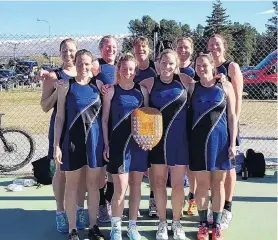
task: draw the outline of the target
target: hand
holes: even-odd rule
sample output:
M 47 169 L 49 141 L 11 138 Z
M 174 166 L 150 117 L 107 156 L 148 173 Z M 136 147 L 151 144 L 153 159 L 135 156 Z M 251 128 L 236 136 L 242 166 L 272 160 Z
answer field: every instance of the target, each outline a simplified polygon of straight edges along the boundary
M 109 145 L 105 145 L 103 153 L 104 160 L 108 162 L 109 162 Z
M 110 84 L 106 84 L 101 87 L 101 91 L 102 95 L 104 95 L 109 91 L 107 90 L 112 87 L 111 86 Z
M 230 160 L 234 159 L 236 156 L 236 147 L 234 146 L 230 146 L 228 150 L 228 156 Z
M 62 159 L 62 154 L 61 150 L 59 146 L 54 146 L 54 155 L 53 156 L 56 162 L 60 163 L 58 164 L 63 164 Z
M 36 80 L 41 81 L 45 80 L 45 78 L 49 76 L 49 72 L 43 69 L 42 69 L 38 71 L 36 75 Z
M 219 79 L 220 82 L 222 83 L 226 81 L 227 81 L 227 77 L 222 73 L 220 73 L 215 76 L 216 79 Z
M 66 80 L 64 79 L 59 79 L 61 80 L 57 80 L 54 84 L 54 88 L 56 89 L 60 86 L 63 86 L 66 82 Z

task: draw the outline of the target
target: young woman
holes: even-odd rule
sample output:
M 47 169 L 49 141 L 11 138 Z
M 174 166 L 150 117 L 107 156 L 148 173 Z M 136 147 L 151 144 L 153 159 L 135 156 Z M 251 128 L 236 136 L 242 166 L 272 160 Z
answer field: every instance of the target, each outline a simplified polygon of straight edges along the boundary
M 140 83 L 142 80 L 153 77 L 156 77 L 157 75 L 155 64 L 152 60 L 149 59 L 150 50 L 149 46 L 149 42 L 147 38 L 146 38 L 142 36 L 134 39 L 133 44 L 133 48 L 138 65 L 136 73 L 134 80 L 135 83 Z M 157 216 L 157 209 L 154 197 L 153 186 L 153 172 L 150 164 L 149 167 L 149 183 L 150 187 L 149 206 L 149 216 L 153 217 Z
M 214 35 L 209 39 L 208 44 L 208 49 L 211 53 L 215 62 L 218 73 L 223 73 L 231 83 L 233 87 L 235 93 L 236 103 L 235 102 L 236 109 L 236 113 L 237 121 L 239 121 L 240 114 L 241 110 L 242 101 L 243 85 L 243 77 L 240 69 L 238 64 L 234 62 L 227 61 L 225 57 L 228 47 L 227 43 L 223 36 L 219 35 Z M 232 169 L 227 172 L 225 183 L 225 203 L 221 221 L 221 229 L 227 229 L 232 218 L 232 199 L 235 187 L 236 182 L 236 178 L 235 163 Z M 239 146 L 239 138 L 237 135 L 236 145 Z
M 193 171 L 196 178 L 197 185 L 195 197 L 200 218 L 200 222 L 197 240 L 208 240 L 209 238 L 207 215 L 208 203 L 208 193 L 210 187 L 212 196 L 213 221 L 212 240 L 219 240 L 223 238 L 220 227 L 220 221 L 225 199 L 224 184 L 226 172 L 232 168 L 231 160 L 235 157 L 236 152 L 235 148 L 235 144 L 237 129 L 237 121 L 235 111 L 235 98 L 233 88 L 229 81 L 220 82 L 215 76 L 215 64 L 210 54 L 200 54 L 196 60 L 196 72 L 201 80 L 195 84 L 191 99 L 191 105 L 193 116 L 192 127 L 192 131 L 190 135 L 190 161 L 189 166 L 191 171 Z
M 136 224 L 137 214 L 139 207 L 141 196 L 141 185 L 143 174 L 147 169 L 148 165 L 147 158 L 147 151 L 142 150 L 131 136 L 131 115 L 134 110 L 143 106 L 148 106 L 148 97 L 147 90 L 139 85 L 134 83 L 134 79 L 137 65 L 135 58 L 130 54 L 125 54 L 120 59 L 118 63 L 117 75 L 117 80 L 118 84 L 109 88 L 108 93 L 103 96 L 103 108 L 102 119 L 104 139 L 105 146 L 103 155 L 105 160 L 108 161 L 107 170 L 112 176 L 114 184 L 114 194 L 112 199 L 111 240 L 122 240 L 121 229 L 121 219 L 123 212 L 125 195 L 128 185 L 130 186 L 129 203 L 129 225 L 127 233 L 129 238 L 133 240 L 139 240 L 141 237 L 137 229 Z M 112 127 L 111 137 L 109 137 L 108 130 L 108 122 L 110 116 Z
M 154 173 L 154 186 L 155 198 L 157 206 L 159 219 L 160 221 L 156 235 L 156 239 L 163 240 L 168 238 L 168 233 L 166 217 L 166 205 L 167 201 L 166 186 L 168 171 L 169 167 L 171 171 L 172 201 L 173 220 L 171 227 L 174 235 L 174 239 L 186 239 L 184 229 L 180 222 L 181 213 L 184 200 L 184 178 L 186 167 L 188 164 L 188 147 L 186 126 L 187 110 L 187 99 L 189 83 L 193 80 L 185 74 L 174 74 L 179 68 L 179 58 L 175 51 L 167 49 L 162 52 L 158 61 L 160 71 L 160 75 L 154 78 L 150 78 L 142 81 L 141 85 L 146 86 L 150 95 L 149 105 L 160 110 L 163 117 L 163 135 L 161 140 L 158 145 L 149 152 L 149 157 Z
M 115 39 L 112 36 L 109 35 L 102 37 L 99 43 L 99 49 L 101 56 L 99 60 L 100 68 L 98 75 L 96 75 L 96 79 L 101 80 L 105 84 L 111 85 L 115 83 L 116 75 L 116 68 L 115 63 L 117 52 L 117 44 Z M 114 191 L 113 181 L 111 175 L 107 173 L 107 186 L 105 194 L 104 192 L 105 186 L 106 166 L 102 170 L 100 184 L 100 198 L 99 205 L 98 220 L 101 222 L 110 222 L 111 218 L 111 202 Z
M 83 49 L 76 52 L 75 61 L 77 76 L 65 84 L 58 87 L 58 95 L 57 112 L 55 120 L 54 143 L 54 156 L 62 171 L 65 171 L 66 182 L 65 187 L 65 207 L 69 223 L 69 240 L 75 240 L 79 239 L 76 227 L 76 215 L 77 191 L 81 176 L 85 170 L 86 174 L 86 182 L 88 193 L 88 208 L 90 224 L 88 237 L 90 240 L 97 239 L 105 239 L 96 224 L 99 199 L 99 180 L 103 163 L 102 153 L 103 149 L 103 140 L 100 114 L 102 102 L 101 102 L 99 89 L 102 85 L 101 81 L 95 80 L 95 78 L 91 78 L 91 71 L 95 57 L 88 51 Z M 62 133 L 63 131 L 63 138 L 62 147 L 60 147 Z
M 179 57 L 180 63 L 180 73 L 183 73 L 189 76 L 194 79 L 195 75 L 195 71 L 193 67 L 191 66 L 193 65 L 191 59 L 194 49 L 194 44 L 192 39 L 188 37 L 182 37 L 177 39 L 177 46 L 176 51 Z M 184 212 L 187 212 L 188 215 L 193 215 L 197 214 L 197 207 L 194 194 L 195 194 L 196 186 L 196 180 L 188 167 L 187 167 L 186 171 L 187 171 L 188 180 L 189 184 L 188 205 L 187 209 L 184 208 Z M 186 206 L 185 203 L 184 206 Z
M 43 78 L 43 87 L 41 101 L 41 106 L 44 112 L 47 112 L 53 108 L 53 110 L 50 121 L 49 132 L 48 138 L 49 138 L 48 158 L 53 160 L 54 125 L 57 109 L 57 98 L 58 96 L 57 85 L 62 84 L 66 81 L 68 81 L 76 76 L 76 68 L 74 64 L 74 60 L 75 54 L 77 50 L 77 42 L 70 38 L 63 40 L 60 44 L 60 55 L 63 63 L 62 67 L 56 70 L 51 72 L 45 71 L 41 73 Z M 56 225 L 58 231 L 64 233 L 68 232 L 68 223 L 64 207 L 65 178 L 64 172 L 61 172 L 58 164 L 56 170 L 53 177 L 53 189 L 56 201 L 57 210 L 56 213 Z M 79 188 L 78 200 L 77 215 L 77 225 L 79 229 L 84 229 L 87 225 L 87 221 L 86 213 L 84 209 L 84 201 L 86 189 L 83 183 Z

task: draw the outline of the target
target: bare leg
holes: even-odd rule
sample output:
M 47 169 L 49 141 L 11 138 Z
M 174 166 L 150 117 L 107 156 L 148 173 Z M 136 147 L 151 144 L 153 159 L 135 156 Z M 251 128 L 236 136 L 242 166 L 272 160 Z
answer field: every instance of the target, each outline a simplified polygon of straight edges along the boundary
M 53 177 L 52 183 L 54 195 L 56 200 L 57 211 L 64 211 L 64 203 L 65 189 L 65 185 L 66 181 L 65 174 L 64 172 L 60 171 L 60 164 L 56 164 L 56 169 L 55 173 Z

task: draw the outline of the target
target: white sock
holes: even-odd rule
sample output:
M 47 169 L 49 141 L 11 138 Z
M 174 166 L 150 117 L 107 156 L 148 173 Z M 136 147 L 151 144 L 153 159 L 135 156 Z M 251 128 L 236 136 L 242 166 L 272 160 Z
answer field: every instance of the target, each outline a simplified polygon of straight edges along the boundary
M 119 217 L 112 217 L 111 220 L 111 226 L 113 227 L 116 226 L 114 227 L 119 227 L 120 229 L 121 225 L 121 218 Z
M 129 220 L 129 229 L 132 225 L 136 225 L 136 220 Z

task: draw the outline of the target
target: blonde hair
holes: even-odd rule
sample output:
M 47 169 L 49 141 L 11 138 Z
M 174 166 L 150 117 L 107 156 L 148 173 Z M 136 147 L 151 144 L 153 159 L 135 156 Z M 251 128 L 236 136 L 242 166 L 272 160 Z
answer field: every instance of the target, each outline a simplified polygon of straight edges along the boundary
M 163 50 L 160 54 L 158 60 L 159 64 L 160 63 L 163 57 L 164 56 L 168 54 L 170 54 L 174 55 L 176 62 L 176 68 L 175 73 L 179 73 L 180 60 L 179 59 L 177 52 L 171 49 L 165 49 L 167 50 Z
M 191 45 L 192 50 L 192 54 L 194 50 L 194 42 L 192 38 L 188 37 L 179 37 L 176 42 L 176 44 L 177 46 L 179 42 L 182 41 L 189 41 Z
M 142 42 L 146 44 L 148 47 L 149 45 L 149 43 L 148 38 L 147 38 L 143 36 L 138 36 L 140 37 L 137 37 L 134 39 L 132 44 L 134 48 L 139 42 Z
M 132 61 L 135 63 L 135 67 L 137 67 L 138 64 L 136 58 L 130 53 L 126 53 L 122 55 L 119 59 L 117 64 L 116 77 L 116 81 L 119 82 L 120 80 L 120 71 L 121 65 L 123 62 Z

